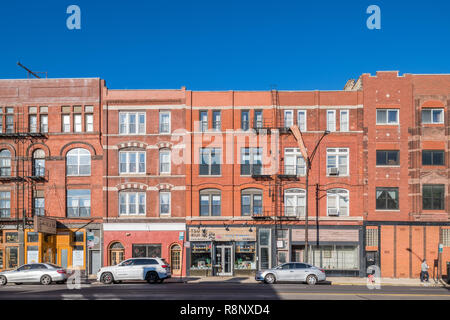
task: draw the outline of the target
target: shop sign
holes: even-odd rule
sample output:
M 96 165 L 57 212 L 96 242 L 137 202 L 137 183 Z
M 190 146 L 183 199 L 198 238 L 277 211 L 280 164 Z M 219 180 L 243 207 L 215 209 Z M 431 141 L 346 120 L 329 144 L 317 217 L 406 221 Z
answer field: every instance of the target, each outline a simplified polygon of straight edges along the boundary
M 80 250 L 73 250 L 73 259 L 72 263 L 73 267 L 83 267 L 84 261 L 84 251 Z
M 56 220 L 36 215 L 35 214 L 34 221 L 34 231 L 37 232 L 45 233 L 50 234 L 56 234 Z
M 355 242 L 359 242 L 359 230 L 355 229 L 324 229 L 319 231 L 319 241 L 334 242 L 342 241 Z M 292 229 L 292 236 L 291 241 L 296 242 L 305 241 L 305 229 Z M 316 239 L 317 234 L 315 229 L 308 231 L 308 238 L 309 242 L 317 240 Z
M 39 251 L 37 250 L 27 250 L 27 263 L 37 263 L 39 259 Z
M 246 228 L 228 228 L 228 231 L 224 228 L 194 228 L 189 229 L 189 240 L 192 241 L 256 241 L 256 233 L 250 231 Z

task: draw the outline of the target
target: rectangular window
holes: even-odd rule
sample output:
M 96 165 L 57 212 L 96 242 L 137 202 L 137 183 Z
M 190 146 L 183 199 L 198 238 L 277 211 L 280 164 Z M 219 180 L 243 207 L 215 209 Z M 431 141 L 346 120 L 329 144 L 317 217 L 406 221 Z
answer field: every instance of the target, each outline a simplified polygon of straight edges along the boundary
M 10 201 L 11 193 L 9 192 L 0 192 L 0 217 L 3 218 L 9 218 L 10 216 L 10 212 L 11 208 L 10 205 Z
M 207 111 L 200 111 L 200 131 L 202 132 L 206 132 L 208 129 L 208 115 Z
M 366 229 L 366 246 L 373 247 L 377 247 L 378 245 L 378 229 Z
M 146 201 L 146 196 L 145 192 L 119 192 L 119 215 L 145 215 Z
M 444 150 L 423 150 L 422 153 L 422 165 L 444 165 Z
M 71 189 L 67 191 L 67 217 L 91 217 L 91 191 L 87 189 Z
M 258 192 L 259 193 L 254 193 L 248 192 L 250 193 L 243 193 L 241 197 L 241 216 L 261 215 L 263 211 L 262 210 L 262 193 Z
M 84 232 L 74 232 L 73 235 L 73 242 L 84 242 Z
M 335 189 L 327 192 L 327 216 L 349 216 L 349 194 L 347 190 L 339 189 Z
M 444 110 L 442 109 L 423 109 L 422 112 L 422 123 L 425 124 L 443 124 L 444 122 Z
M 92 132 L 94 131 L 93 114 L 85 114 L 85 124 L 86 132 Z
M 37 131 L 37 116 L 35 115 L 30 115 L 29 118 L 29 129 L 31 133 L 36 133 Z
M 444 185 L 423 185 L 423 210 L 444 210 L 444 198 L 445 194 Z
M 327 175 L 344 176 L 349 176 L 349 169 L 348 165 L 349 161 L 349 148 L 334 148 L 332 149 L 327 149 Z
M 160 258 L 161 256 L 161 244 L 133 244 L 132 247 L 132 257 L 135 258 L 147 258 L 145 257 L 152 258 Z
M 289 127 L 293 126 L 293 110 L 285 110 L 284 113 L 284 127 L 287 128 L 291 128 Z
M 82 118 L 81 114 L 74 114 L 74 132 L 82 132 Z
M 331 132 L 332 132 L 336 131 L 336 111 L 334 110 L 327 110 L 327 130 Z
M 14 133 L 14 116 L 12 115 L 6 115 L 5 117 L 6 129 L 6 133 Z
M 254 113 L 254 127 L 257 128 L 263 128 L 263 114 L 262 110 L 255 110 Z
M 302 176 L 306 175 L 306 163 L 300 151 L 300 149 L 296 148 L 285 148 L 284 167 L 284 174 L 287 175 L 293 175 Z
M 145 112 L 119 112 L 119 134 L 145 134 Z
M 265 229 L 260 229 L 259 232 L 259 265 L 259 269 L 261 270 L 265 270 L 270 268 L 271 267 L 270 250 L 270 242 L 271 230 Z
M 221 175 L 221 148 L 200 148 L 200 158 L 199 175 Z
M 397 166 L 400 164 L 399 161 L 399 151 L 397 150 L 377 150 L 376 153 L 376 165 L 379 166 L 388 166 L 392 165 L 393 166 Z
M 124 151 L 119 153 L 119 173 L 133 174 L 140 173 L 145 173 L 146 163 L 146 155 L 145 151 Z
M 206 193 L 204 194 L 200 194 L 200 216 L 220 216 L 221 214 L 221 196 L 220 194 L 210 193 Z
M 170 192 L 160 192 L 160 215 L 170 215 L 171 211 L 171 196 Z
M 262 148 L 241 148 L 241 175 L 251 175 L 253 174 L 258 175 L 262 174 Z
M 300 131 L 305 132 L 307 131 L 307 111 L 305 110 L 299 110 L 297 116 L 298 128 L 299 126 Z
M 160 133 L 170 133 L 171 131 L 171 115 L 170 111 L 161 111 L 159 114 L 159 121 L 160 125 L 159 130 Z
M 27 232 L 27 242 L 39 242 L 39 233 L 37 232 Z
M 63 132 L 67 133 L 71 131 L 70 114 L 63 114 L 62 117 L 62 128 Z
M 48 115 L 40 115 L 40 132 L 43 133 L 48 133 Z
M 241 128 L 244 132 L 245 131 L 249 130 L 249 123 L 250 119 L 249 118 L 250 112 L 247 110 L 242 110 L 241 113 Z
M 376 190 L 376 209 L 379 210 L 398 210 L 399 208 L 399 188 L 395 187 L 396 188 L 377 187 Z
M 441 229 L 441 238 L 440 242 L 442 243 L 444 247 L 450 247 L 450 229 Z
M 35 197 L 34 200 L 34 205 L 33 212 L 34 210 L 34 215 L 43 216 L 45 215 L 45 198 L 43 197 Z
M 377 109 L 376 114 L 376 124 L 379 125 L 398 125 L 399 123 L 399 110 L 397 109 Z
M 213 129 L 216 131 L 220 131 L 221 129 L 221 112 L 219 111 L 213 111 Z
M 171 170 L 171 161 L 170 156 L 171 154 L 169 150 L 162 150 L 164 151 L 160 151 L 160 174 L 170 174 Z
M 348 132 L 349 130 L 349 111 L 347 110 L 341 110 L 340 113 L 340 131 L 343 132 Z

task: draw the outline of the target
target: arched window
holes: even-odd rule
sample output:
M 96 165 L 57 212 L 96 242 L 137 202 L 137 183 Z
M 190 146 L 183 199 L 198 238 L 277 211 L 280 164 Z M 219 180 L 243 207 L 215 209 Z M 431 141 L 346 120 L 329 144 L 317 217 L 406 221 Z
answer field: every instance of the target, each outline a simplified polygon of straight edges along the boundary
M 241 191 L 241 216 L 253 216 L 262 215 L 263 211 L 262 201 L 263 197 L 263 192 L 259 189 L 245 189 Z
M 181 273 L 181 247 L 177 244 L 175 244 L 171 247 L 170 252 L 170 260 L 171 270 L 174 274 L 178 274 Z
M 45 153 L 42 149 L 38 149 L 33 152 L 33 176 L 41 177 L 45 175 Z
M 342 189 L 332 189 L 327 191 L 327 216 L 349 216 L 349 194 L 348 190 Z
M 205 189 L 200 191 L 200 216 L 221 216 L 221 191 L 217 189 Z
M 89 151 L 85 149 L 81 148 L 71 149 L 67 154 L 66 158 L 67 174 L 69 176 L 85 176 L 91 174 L 91 155 Z
M 109 261 L 111 266 L 119 264 L 120 262 L 124 260 L 124 254 L 125 250 L 123 246 L 120 242 L 115 242 L 111 244 L 109 250 L 110 261 Z
M 9 150 L 5 149 L 0 151 L 0 176 L 11 176 L 11 154 Z
M 284 202 L 285 216 L 305 217 L 305 208 L 306 200 L 305 202 L 306 192 L 302 189 L 293 188 L 291 189 L 286 189 L 284 193 Z

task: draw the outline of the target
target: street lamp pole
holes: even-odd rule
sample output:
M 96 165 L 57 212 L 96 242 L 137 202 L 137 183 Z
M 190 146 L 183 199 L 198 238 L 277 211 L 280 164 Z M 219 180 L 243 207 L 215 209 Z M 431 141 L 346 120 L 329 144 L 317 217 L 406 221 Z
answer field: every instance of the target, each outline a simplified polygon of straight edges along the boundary
M 308 195 L 309 173 L 313 159 L 320 144 L 324 137 L 330 133 L 327 129 L 321 137 L 317 143 L 313 151 L 309 157 L 305 160 L 306 164 L 306 179 L 305 194 L 306 192 L 305 199 L 306 202 L 305 207 L 305 261 L 307 264 L 309 259 L 308 250 L 308 224 L 309 226 L 308 219 L 308 202 L 309 198 Z

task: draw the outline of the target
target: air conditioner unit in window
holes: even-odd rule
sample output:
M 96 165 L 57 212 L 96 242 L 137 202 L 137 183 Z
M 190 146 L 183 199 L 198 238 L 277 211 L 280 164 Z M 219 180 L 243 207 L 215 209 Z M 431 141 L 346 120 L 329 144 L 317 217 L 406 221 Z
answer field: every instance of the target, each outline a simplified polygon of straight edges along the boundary
M 333 168 L 328 168 L 328 174 L 331 175 L 339 175 L 339 168 L 335 167 L 331 167 Z
M 339 210 L 336 208 L 332 208 L 328 209 L 328 216 L 339 216 Z

